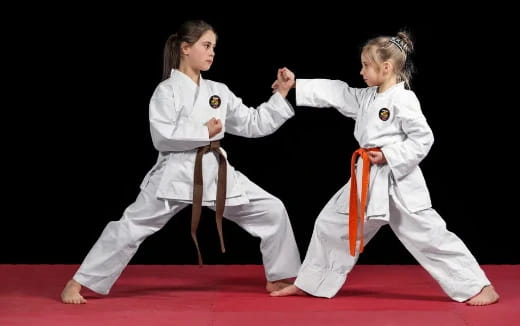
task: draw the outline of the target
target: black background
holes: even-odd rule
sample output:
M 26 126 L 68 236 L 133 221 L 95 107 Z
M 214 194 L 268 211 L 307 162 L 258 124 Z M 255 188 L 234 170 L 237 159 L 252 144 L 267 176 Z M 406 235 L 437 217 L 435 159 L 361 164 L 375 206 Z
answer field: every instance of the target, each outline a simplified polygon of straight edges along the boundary
M 518 55 L 513 46 L 517 42 L 507 8 L 473 8 L 455 13 L 452 9 L 427 6 L 407 13 L 389 3 L 389 7 L 313 4 L 321 7 L 289 8 L 244 2 L 240 7 L 223 4 L 161 7 L 157 6 L 114 8 L 96 7 L 24 8 L 6 31 L 4 105 L 4 222 L 0 239 L 0 263 L 80 263 L 109 220 L 117 220 L 138 194 L 140 182 L 158 156 L 149 138 L 148 101 L 162 74 L 162 51 L 165 40 L 185 19 L 202 18 L 214 26 L 219 36 L 214 65 L 203 77 L 224 83 L 249 106 L 256 106 L 269 98 L 277 68 L 287 66 L 300 78 L 325 78 L 346 80 L 353 87 L 365 87 L 360 76 L 359 49 L 367 39 L 380 35 L 395 35 L 400 28 L 408 28 L 415 40 L 416 52 L 413 58 L 417 71 L 411 83 L 436 138 L 432 150 L 421 164 L 435 208 L 482 264 L 519 264 L 517 233 L 517 134 L 518 110 L 516 84 Z M 350 154 L 358 147 L 353 136 L 353 121 L 333 110 L 296 107 L 296 115 L 273 134 L 256 140 L 227 135 L 223 144 L 234 167 L 285 203 L 303 259 L 316 217 L 330 197 L 348 180 Z M 150 264 L 196 264 L 196 254 L 188 229 L 191 208 L 187 208 L 144 242 L 131 263 Z M 198 236 L 206 264 L 262 263 L 257 240 L 229 221 L 223 222 L 227 253 L 220 254 L 213 212 L 205 209 Z M 366 248 L 358 263 L 399 264 L 416 263 L 387 227 L 383 228 Z M 288 98 L 294 103 L 294 93 Z

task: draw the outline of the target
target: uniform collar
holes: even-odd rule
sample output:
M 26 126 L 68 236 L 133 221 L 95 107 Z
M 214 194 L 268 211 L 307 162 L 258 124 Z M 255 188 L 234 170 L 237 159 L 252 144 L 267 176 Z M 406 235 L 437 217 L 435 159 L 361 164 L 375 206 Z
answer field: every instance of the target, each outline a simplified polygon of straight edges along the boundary
M 198 88 L 199 86 L 188 76 L 182 72 L 176 69 L 172 69 L 170 74 L 170 78 L 174 80 L 175 82 L 179 82 L 183 84 L 183 86 L 187 86 L 191 88 L 190 89 L 194 90 Z M 199 77 L 201 86 L 204 81 L 201 74 Z
M 376 93 L 378 97 L 379 96 L 385 96 L 391 94 L 397 90 L 403 90 L 404 88 L 404 82 L 400 82 L 392 86 L 383 92 L 381 93 Z

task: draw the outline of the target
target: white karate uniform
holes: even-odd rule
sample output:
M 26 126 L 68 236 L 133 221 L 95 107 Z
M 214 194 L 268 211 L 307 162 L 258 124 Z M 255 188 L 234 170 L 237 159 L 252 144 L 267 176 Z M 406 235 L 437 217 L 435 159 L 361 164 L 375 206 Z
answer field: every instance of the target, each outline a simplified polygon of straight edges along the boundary
M 351 88 L 343 81 L 319 79 L 297 79 L 296 100 L 298 106 L 325 107 L 334 107 L 342 114 L 355 120 L 354 136 L 362 148 L 379 147 L 384 155 L 388 164 L 371 166 L 364 235 L 366 245 L 382 226 L 388 224 L 402 243 L 439 284 L 448 296 L 457 301 L 466 301 L 490 283 L 475 259 L 461 240 L 454 234 L 447 230 L 445 222 L 431 206 L 430 196 L 419 164 L 429 151 L 433 143 L 433 134 L 420 108 L 420 104 L 414 92 L 405 89 L 401 82 L 382 93 L 377 94 L 377 87 Z M 295 283 L 297 287 L 315 296 L 332 298 L 339 291 L 358 258 L 359 252 L 353 258 L 349 252 L 348 220 L 350 185 L 350 180 L 328 202 L 317 218 L 309 247 Z M 356 174 L 360 193 L 361 184 L 362 160 L 357 160 Z
M 223 138 L 225 132 L 246 137 L 261 137 L 272 133 L 294 114 L 293 107 L 277 92 L 256 109 L 245 106 L 224 84 L 200 78 L 200 87 L 179 70 L 172 70 L 170 77 L 158 85 L 150 101 L 149 114 L 153 144 L 159 152 L 158 161 L 145 177 L 141 185 L 141 191 L 135 202 L 128 207 L 119 221 L 109 222 L 98 240 L 91 249 L 73 278 L 82 285 L 98 293 L 107 294 L 144 239 L 159 230 L 178 212 L 192 202 L 194 169 L 197 148 Z M 238 171 L 228 162 L 227 167 L 227 187 L 224 217 L 236 223 L 252 235 L 261 238 L 260 246 L 267 280 L 272 281 L 296 276 L 301 263 L 298 250 L 286 209 L 280 200 L 259 187 Z M 204 155 L 202 160 L 203 180 L 203 205 L 215 210 L 217 185 L 218 157 L 211 152 Z M 210 139 L 208 129 L 204 124 L 213 117 L 222 120 L 223 130 Z

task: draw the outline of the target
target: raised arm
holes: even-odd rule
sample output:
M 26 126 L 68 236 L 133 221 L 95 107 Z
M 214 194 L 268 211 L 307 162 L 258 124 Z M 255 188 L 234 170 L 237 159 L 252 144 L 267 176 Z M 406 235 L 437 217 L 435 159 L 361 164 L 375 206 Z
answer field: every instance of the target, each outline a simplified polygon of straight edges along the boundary
M 265 136 L 270 134 L 277 130 L 282 124 L 294 115 L 294 110 L 288 101 L 278 92 L 272 95 L 268 101 L 261 104 L 256 108 L 245 106 L 241 99 L 232 94 L 231 95 L 226 121 L 226 132 L 240 136 L 252 138 Z
M 294 111 L 291 105 L 285 98 L 292 87 L 290 81 L 284 80 L 279 68 L 277 75 L 277 81 L 279 81 L 279 85 L 269 100 L 259 105 L 256 109 L 243 104 L 241 99 L 235 96 L 232 92 L 228 90 L 230 94 L 230 102 L 228 110 L 228 114 L 226 120 L 226 131 L 232 134 L 248 137 L 261 137 L 272 133 L 278 129 L 282 124 L 294 115 Z
M 284 88 L 296 88 L 296 105 L 322 108 L 329 107 L 335 108 L 344 115 L 355 119 L 362 100 L 367 93 L 367 88 L 355 88 L 349 87 L 347 83 L 338 80 L 318 79 L 296 79 L 295 74 L 289 69 L 285 67 L 279 70 L 279 76 L 272 86 L 275 91 Z

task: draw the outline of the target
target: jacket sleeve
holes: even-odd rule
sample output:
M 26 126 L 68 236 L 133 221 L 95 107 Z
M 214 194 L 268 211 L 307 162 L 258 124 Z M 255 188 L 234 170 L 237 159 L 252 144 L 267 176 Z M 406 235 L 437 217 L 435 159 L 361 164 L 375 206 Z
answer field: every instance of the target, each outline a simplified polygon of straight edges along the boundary
M 149 110 L 149 116 L 151 135 L 154 146 L 159 151 L 184 151 L 189 150 L 209 144 L 209 132 L 207 127 L 202 124 L 196 124 L 187 119 L 181 119 L 181 115 L 180 108 L 176 107 L 173 91 L 170 86 L 162 84 L 158 86 L 150 101 Z
M 366 92 L 366 88 L 355 88 L 349 87 L 347 83 L 339 80 L 317 79 L 296 79 L 296 104 L 299 106 L 305 106 L 322 108 L 323 107 L 331 107 L 335 108 L 342 114 L 355 120 L 360 106 L 362 95 Z
M 396 117 L 399 121 L 401 129 L 406 135 L 403 141 L 384 146 L 382 150 L 395 178 L 400 180 L 414 170 L 427 155 L 434 141 L 433 133 L 421 111 L 419 102 L 414 93 L 409 92 L 403 97 L 403 101 L 395 108 Z
M 294 115 L 294 110 L 288 101 L 277 92 L 271 96 L 269 100 L 259 105 L 257 108 L 249 107 L 243 104 L 242 100 L 234 95 L 228 88 L 227 90 L 229 93 L 229 101 L 225 125 L 227 133 L 250 138 L 262 137 L 270 134 L 277 130 L 282 124 Z

